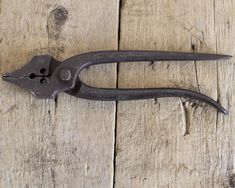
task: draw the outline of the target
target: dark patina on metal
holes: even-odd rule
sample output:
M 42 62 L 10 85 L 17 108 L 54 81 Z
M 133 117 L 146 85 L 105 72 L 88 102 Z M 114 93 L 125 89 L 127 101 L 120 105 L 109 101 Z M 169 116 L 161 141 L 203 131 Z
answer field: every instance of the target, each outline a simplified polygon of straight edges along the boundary
M 65 92 L 73 96 L 81 98 L 93 100 L 108 101 L 138 100 L 143 99 L 169 97 L 181 97 L 195 99 L 206 103 L 217 109 L 224 114 L 228 113 L 226 109 L 222 107 L 219 103 L 205 95 L 194 91 L 184 89 L 172 88 L 136 88 L 132 89 L 108 88 L 100 88 L 88 86 L 79 79 L 79 74 L 83 69 L 93 65 L 121 62 L 134 62 L 145 61 L 149 62 L 158 61 L 192 61 L 228 59 L 232 57 L 227 55 L 208 54 L 190 53 L 172 52 L 150 51 L 99 51 L 97 52 L 92 52 L 76 55 L 62 62 L 60 62 L 49 55 L 35 56 L 24 66 L 20 69 L 10 73 L 8 73 L 3 76 L 3 80 L 18 85 L 32 93 L 36 98 L 46 99 L 53 98 L 60 92 Z

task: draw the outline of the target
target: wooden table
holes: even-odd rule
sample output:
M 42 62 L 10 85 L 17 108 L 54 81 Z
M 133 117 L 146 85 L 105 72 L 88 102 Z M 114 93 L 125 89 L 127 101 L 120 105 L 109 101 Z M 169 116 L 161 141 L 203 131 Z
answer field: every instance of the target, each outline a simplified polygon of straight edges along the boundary
M 4 82 L 0 80 L 0 188 L 19 187 L 25 188 L 38 187 L 118 188 L 187 187 L 235 187 L 234 167 L 235 101 L 234 93 L 235 83 L 234 60 L 218 62 L 164 62 L 110 65 L 92 67 L 82 73 L 83 80 L 94 86 L 117 87 L 178 87 L 196 90 L 213 98 L 229 109 L 230 114 L 226 116 L 216 112 L 213 108 L 195 101 L 176 98 L 122 102 L 98 102 L 79 99 L 61 93 L 56 100 L 38 100 L 22 89 Z M 221 53 L 235 55 L 235 0 L 121 0 L 66 0 L 0 0 L 0 74 L 17 69 L 26 63 L 33 55 L 50 54 L 61 60 L 82 52 L 98 50 L 124 50 L 128 49 L 143 50 L 156 50 Z

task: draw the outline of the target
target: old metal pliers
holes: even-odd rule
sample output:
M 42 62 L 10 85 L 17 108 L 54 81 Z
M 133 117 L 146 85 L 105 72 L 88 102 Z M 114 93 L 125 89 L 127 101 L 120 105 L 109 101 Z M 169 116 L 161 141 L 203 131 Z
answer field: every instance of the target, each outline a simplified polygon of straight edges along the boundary
M 174 88 L 154 88 L 132 89 L 100 88 L 88 86 L 79 79 L 79 74 L 83 69 L 93 65 L 119 62 L 158 61 L 189 61 L 208 60 L 227 59 L 231 57 L 226 55 L 207 54 L 189 53 L 166 52 L 150 51 L 101 51 L 99 52 L 94 52 L 86 53 L 74 56 L 62 62 L 60 62 L 49 55 L 35 56 L 22 68 L 11 73 L 8 73 L 3 76 L 3 80 L 20 86 L 32 93 L 35 97 L 45 99 L 50 98 L 54 98 L 58 93 L 63 91 L 73 96 L 86 99 L 106 101 L 112 100 L 116 101 L 127 100 L 133 100 L 154 98 L 167 97 L 182 97 L 195 99 L 206 103 L 216 108 L 222 113 L 227 114 L 228 112 L 221 105 L 211 98 L 197 92 L 189 90 Z

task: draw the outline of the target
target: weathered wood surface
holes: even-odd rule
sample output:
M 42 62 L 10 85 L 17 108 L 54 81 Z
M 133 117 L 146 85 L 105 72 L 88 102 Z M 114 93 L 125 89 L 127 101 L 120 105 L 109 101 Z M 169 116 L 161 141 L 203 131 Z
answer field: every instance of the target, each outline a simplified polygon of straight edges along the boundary
M 42 100 L 35 99 L 25 91 L 1 81 L 1 90 L 0 103 L 1 107 L 0 146 L 0 187 L 71 187 L 111 187 L 113 183 L 113 160 L 115 116 L 115 102 L 92 102 L 78 99 L 61 94 L 56 101 Z M 1 73 L 13 70 L 21 66 L 34 55 L 38 54 L 49 53 L 61 60 L 85 51 L 111 49 L 117 49 L 118 29 L 118 4 L 116 0 L 107 1 L 103 0 L 95 1 L 42 1 L 2 0 L 1 5 L 1 27 L 0 31 L 1 43 Z M 84 73 L 85 80 L 90 83 L 116 87 L 116 65 L 92 68 Z
M 61 93 L 55 101 L 36 99 L 20 88 L 0 81 L 0 187 L 118 187 L 216 187 L 234 187 L 234 133 L 235 129 L 234 70 L 234 60 L 219 62 L 164 62 L 129 64 L 120 64 L 117 70 L 116 65 L 96 66 L 83 72 L 83 79 L 93 85 L 111 87 L 115 87 L 117 82 L 119 87 L 164 87 L 162 86 L 189 88 L 206 94 L 221 102 L 230 112 L 229 116 L 224 116 L 208 106 L 194 101 L 182 99 L 163 99 L 127 102 L 120 102 L 116 107 L 115 102 L 96 102 L 77 99 Z M 119 0 L 77 1 L 48 1 L 42 0 L 36 1 L 0 0 L 0 74 L 20 67 L 34 55 L 48 53 L 61 60 L 81 52 L 96 50 L 125 49 L 188 51 L 222 53 L 234 55 L 235 21 L 235 2 L 226 0 L 187 0 L 122 0 L 119 8 Z
M 210 107 L 197 102 L 174 99 L 163 99 L 133 102 L 127 102 L 119 103 L 117 111 L 116 164 L 115 182 L 117 187 L 205 187 L 229 187 L 233 185 L 232 178 L 234 165 L 233 144 L 235 123 L 234 122 L 234 67 L 233 60 L 222 62 L 185 62 L 157 62 L 150 64 L 143 63 L 138 65 L 128 64 L 121 64 L 119 68 L 118 87 L 150 87 L 163 86 L 190 88 L 208 95 L 221 102 L 230 112 L 230 116 L 224 116 Z M 120 49 L 138 49 L 161 50 L 210 52 L 214 53 L 219 52 L 234 55 L 234 17 L 235 1 L 215 0 L 179 1 L 153 0 L 144 1 L 140 0 L 123 0 L 121 8 L 121 20 Z

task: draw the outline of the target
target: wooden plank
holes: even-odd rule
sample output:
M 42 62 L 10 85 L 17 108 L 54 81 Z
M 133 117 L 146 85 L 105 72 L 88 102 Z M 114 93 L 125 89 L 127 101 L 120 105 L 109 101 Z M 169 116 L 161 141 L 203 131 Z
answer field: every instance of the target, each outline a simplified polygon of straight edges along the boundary
M 74 98 L 62 94 L 56 101 L 34 99 L 31 95 L 19 88 L 1 81 L 0 108 L 0 147 L 0 187 L 111 187 L 113 180 L 113 151 L 115 116 L 115 102 L 91 102 Z M 118 13 L 118 1 L 114 0 L 108 1 L 103 0 L 95 1 L 55 1 L 47 1 L 43 0 L 37 1 L 1 0 L 0 5 L 1 9 L 0 14 L 0 51 L 1 74 L 19 68 L 34 55 L 38 54 L 49 53 L 61 60 L 81 52 L 94 50 L 111 49 L 117 49 Z M 83 76 L 88 83 L 109 86 L 116 86 L 116 67 L 112 66 L 90 68 Z
M 61 181 L 61 184 L 66 184 L 73 187 L 112 187 L 113 181 L 113 163 L 115 116 L 116 108 L 115 102 L 100 102 L 84 100 L 71 97 L 66 94 L 61 94 L 58 99 L 56 111 L 56 126 L 57 144 L 62 146 L 58 148 L 58 156 L 66 165 L 56 165 L 56 172 L 60 172 L 57 177 L 57 181 Z M 114 0 L 109 1 L 103 0 L 97 1 L 75 1 L 71 4 L 68 2 L 64 2 L 64 7 L 69 7 L 69 18 L 66 27 L 61 34 L 61 38 L 67 39 L 59 43 L 65 47 L 64 53 L 61 58 L 69 57 L 78 53 L 97 50 L 117 49 L 118 19 L 118 1 Z M 116 65 L 100 66 L 90 67 L 88 70 L 83 72 L 82 78 L 85 82 L 95 86 L 116 87 Z
M 119 102 L 117 112 L 116 169 L 115 183 L 116 187 L 223 187 L 229 181 L 228 169 L 233 169 L 232 159 L 232 128 L 234 131 L 233 114 L 226 116 L 217 113 L 215 109 L 196 101 L 181 99 L 158 99 L 151 100 L 128 102 Z M 221 45 L 219 52 L 232 54 L 232 42 L 227 50 L 222 47 L 232 40 L 232 30 L 226 32 L 225 21 L 229 17 L 230 23 L 233 23 L 234 3 L 225 1 L 202 0 L 196 1 L 187 1 L 181 0 L 177 1 L 153 0 L 144 1 L 138 0 L 123 0 L 121 10 L 120 49 L 138 49 L 184 51 L 210 52 L 215 53 L 217 49 L 216 44 Z M 180 87 L 199 91 L 221 102 L 233 112 L 232 86 L 233 65 L 231 61 L 226 63 L 206 62 L 165 62 L 130 64 L 121 64 L 119 68 L 118 87 Z M 222 82 L 221 78 L 226 78 L 227 82 Z
M 1 81 L 0 84 L 1 90 L 0 99 L 1 103 L 0 112 L 1 116 L 0 125 L 0 145 L 1 149 L 0 160 L 0 187 L 52 187 L 53 183 L 53 178 L 51 173 L 51 169 L 54 163 L 53 154 L 55 150 L 52 148 L 53 144 L 53 139 L 51 135 L 53 131 L 54 111 L 54 102 L 47 100 L 44 101 L 35 99 L 25 91 L 19 88 Z M 0 46 L 1 52 L 0 57 L 1 69 L 1 73 L 13 70 L 22 66 L 34 55 L 48 52 L 46 50 L 48 41 L 47 32 L 45 28 L 47 23 L 47 13 L 48 9 L 45 3 L 40 2 L 6 1 L 1 1 L 1 14 L 0 25 L 1 29 L 0 34 L 1 42 Z
M 225 187 L 235 187 L 235 149 L 235 135 L 234 137 L 235 129 L 235 100 L 234 96 L 235 80 L 235 74 L 234 59 L 223 63 L 218 64 L 218 90 L 219 100 L 223 103 L 229 106 L 229 117 L 219 116 L 218 121 L 216 134 L 217 140 L 217 147 L 219 155 L 221 160 L 218 163 L 218 168 L 221 168 L 216 173 L 218 174 L 214 177 L 220 177 L 220 179 L 225 180 L 222 185 Z M 215 20 L 216 25 L 215 29 L 216 33 L 217 52 L 225 52 L 234 56 L 234 45 L 233 41 L 235 33 L 235 29 L 234 25 L 235 21 L 235 1 L 220 1 L 216 0 L 214 8 L 215 8 Z M 221 178 L 221 174 L 223 175 Z

